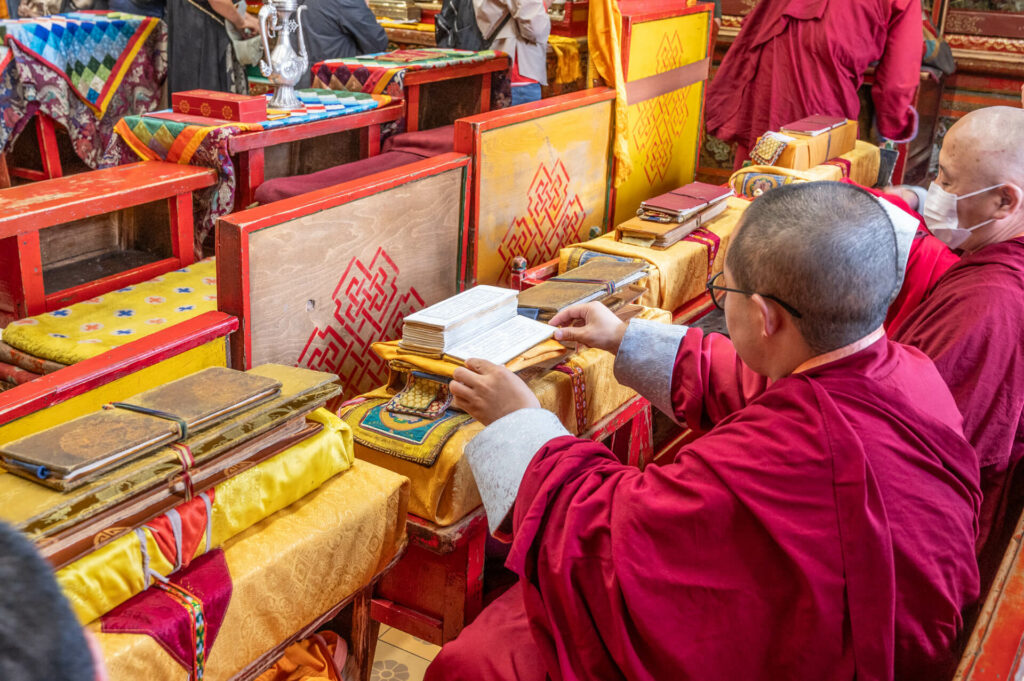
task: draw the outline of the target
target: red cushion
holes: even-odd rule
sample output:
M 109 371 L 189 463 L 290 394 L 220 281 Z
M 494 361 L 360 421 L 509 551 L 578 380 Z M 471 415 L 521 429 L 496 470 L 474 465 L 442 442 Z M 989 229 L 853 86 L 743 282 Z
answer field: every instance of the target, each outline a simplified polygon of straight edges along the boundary
M 413 132 L 408 132 L 395 135 L 385 140 L 382 146 L 382 151 L 399 151 L 418 154 L 424 157 L 430 157 L 454 151 L 454 125 L 449 125 L 443 127 Z
M 273 179 L 265 182 L 258 187 L 254 196 L 255 200 L 262 204 L 280 200 L 360 178 L 417 161 L 422 160 L 423 156 L 417 154 L 400 151 L 389 151 L 372 157 L 322 170 L 311 174 Z

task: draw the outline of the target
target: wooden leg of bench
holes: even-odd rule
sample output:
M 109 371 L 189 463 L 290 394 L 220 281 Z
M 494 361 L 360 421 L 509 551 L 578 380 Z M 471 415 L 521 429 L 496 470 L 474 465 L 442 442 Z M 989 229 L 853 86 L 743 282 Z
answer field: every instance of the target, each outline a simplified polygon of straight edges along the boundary
M 264 182 L 264 148 L 260 148 L 238 152 L 236 166 L 237 172 L 235 210 L 242 210 L 248 207 L 255 201 L 254 196 L 255 190 Z
M 349 654 L 354 658 L 358 681 L 369 681 L 372 668 L 376 644 L 379 633 L 380 624 L 371 618 L 371 604 L 374 585 L 372 584 L 363 589 L 356 597 L 352 605 L 352 619 Z
M 0 188 L 9 188 L 11 185 L 11 181 L 7 163 L 7 154 L 0 151 Z
M 16 318 L 20 318 L 40 314 L 46 311 L 46 301 L 43 280 L 39 235 L 38 230 L 5 238 L 0 240 L 0 281 L 7 290 Z
M 36 130 L 43 172 L 47 179 L 62 177 L 62 168 L 57 143 L 55 123 L 49 116 L 39 113 L 36 117 Z
M 195 263 L 195 243 L 193 212 L 193 197 L 192 192 L 187 192 L 168 199 L 169 213 L 173 255 L 179 262 L 179 266 L 183 267 Z
M 491 102 L 492 80 L 493 82 L 494 72 L 481 75 L 481 87 L 480 104 L 479 113 L 485 113 L 490 110 Z
M 360 134 L 360 146 L 361 158 L 367 158 L 375 156 L 380 153 L 380 148 L 381 126 L 374 124 L 361 129 Z
M 482 608 L 483 585 L 483 572 L 487 531 L 487 524 L 483 523 L 472 529 L 471 533 L 457 550 L 445 556 L 446 581 L 445 586 L 442 640 L 442 645 L 454 639 L 464 627 L 473 621 Z
M 419 85 L 406 86 L 406 132 L 414 132 L 419 130 L 419 116 L 420 96 Z
M 653 436 L 650 404 L 645 404 L 633 417 L 629 422 L 627 428 L 625 425 L 614 432 L 611 437 L 610 448 L 615 455 L 622 461 L 642 469 L 653 458 Z

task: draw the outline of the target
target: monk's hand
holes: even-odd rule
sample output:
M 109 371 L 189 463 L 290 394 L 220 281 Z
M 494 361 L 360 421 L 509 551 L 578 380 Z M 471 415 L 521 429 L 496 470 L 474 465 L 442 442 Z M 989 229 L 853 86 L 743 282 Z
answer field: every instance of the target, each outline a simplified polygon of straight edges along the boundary
M 463 367 L 457 368 L 453 374 L 453 379 L 449 386 L 453 399 L 454 406 L 461 409 L 486 426 L 499 419 L 520 409 L 540 407 L 539 401 L 525 382 L 505 367 L 480 359 L 468 359 Z
M 561 342 L 574 342 L 613 353 L 617 352 L 628 325 L 622 321 L 602 303 L 593 302 L 568 307 L 562 310 L 549 321 L 551 325 L 559 327 L 554 333 L 554 338 Z

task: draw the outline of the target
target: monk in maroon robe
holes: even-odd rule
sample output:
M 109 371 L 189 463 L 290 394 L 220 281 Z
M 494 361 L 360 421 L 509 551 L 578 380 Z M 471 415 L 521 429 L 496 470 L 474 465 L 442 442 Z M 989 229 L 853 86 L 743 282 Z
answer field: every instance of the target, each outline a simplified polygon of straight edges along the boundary
M 954 643 L 962 629 L 961 609 L 977 597 L 977 569 L 973 554 L 979 498 L 976 455 L 962 436 L 957 406 L 927 356 L 886 339 L 881 325 L 899 281 L 894 228 L 877 199 L 854 187 L 830 183 L 793 184 L 764 194 L 747 209 L 728 252 L 724 276 L 712 284 L 717 303 L 723 306 L 733 341 L 695 329 L 633 320 L 627 327 L 599 303 L 566 309 L 551 322 L 584 324 L 559 329 L 556 336 L 616 352 L 615 374 L 668 414 L 707 433 L 662 465 L 639 469 L 622 464 L 602 445 L 571 436 L 518 378 L 502 367 L 471 359 L 450 384 L 458 404 L 488 426 L 466 449 L 493 530 L 511 537 L 509 564 L 521 580 L 442 650 L 426 674 L 428 681 L 440 679 L 814 679 L 938 679 L 951 672 Z
M 741 29 L 709 86 L 706 109 L 708 132 L 726 142 L 737 143 L 737 167 L 746 159 L 758 136 L 813 113 L 857 119 L 861 107 L 857 92 L 871 63 L 878 62 L 872 92 L 879 133 L 895 141 L 907 141 L 916 135 L 918 117 L 913 106 L 919 82 L 923 45 L 921 0 L 774 0 L 758 3 L 745 18 Z
M 979 455 L 983 498 L 978 549 L 984 585 L 993 576 L 1022 507 L 1020 483 L 1014 476 L 1024 455 L 1024 206 L 1024 110 L 1008 107 L 993 107 L 972 112 L 953 125 L 944 138 L 936 184 L 943 191 L 963 198 L 953 199 L 948 217 L 941 215 L 938 192 L 933 186 L 923 208 L 925 217 L 935 234 L 959 241 L 958 233 L 968 236 L 959 246 L 963 256 L 936 284 L 933 292 L 896 328 L 893 338 L 921 350 L 934 361 L 964 416 L 964 432 Z

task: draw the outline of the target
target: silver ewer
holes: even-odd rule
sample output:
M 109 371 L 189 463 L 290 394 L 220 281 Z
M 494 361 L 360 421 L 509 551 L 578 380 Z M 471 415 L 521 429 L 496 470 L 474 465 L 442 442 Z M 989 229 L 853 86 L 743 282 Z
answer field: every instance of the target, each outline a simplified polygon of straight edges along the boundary
M 260 60 L 260 72 L 275 85 L 275 92 L 268 106 L 277 109 L 296 109 L 302 106 L 293 89 L 309 66 L 308 55 L 305 44 L 301 15 L 306 9 L 305 5 L 299 6 L 297 0 L 265 0 L 258 15 L 262 36 L 265 58 Z M 290 35 L 297 32 L 298 54 L 292 46 Z M 276 44 L 271 51 L 270 39 L 277 38 Z

